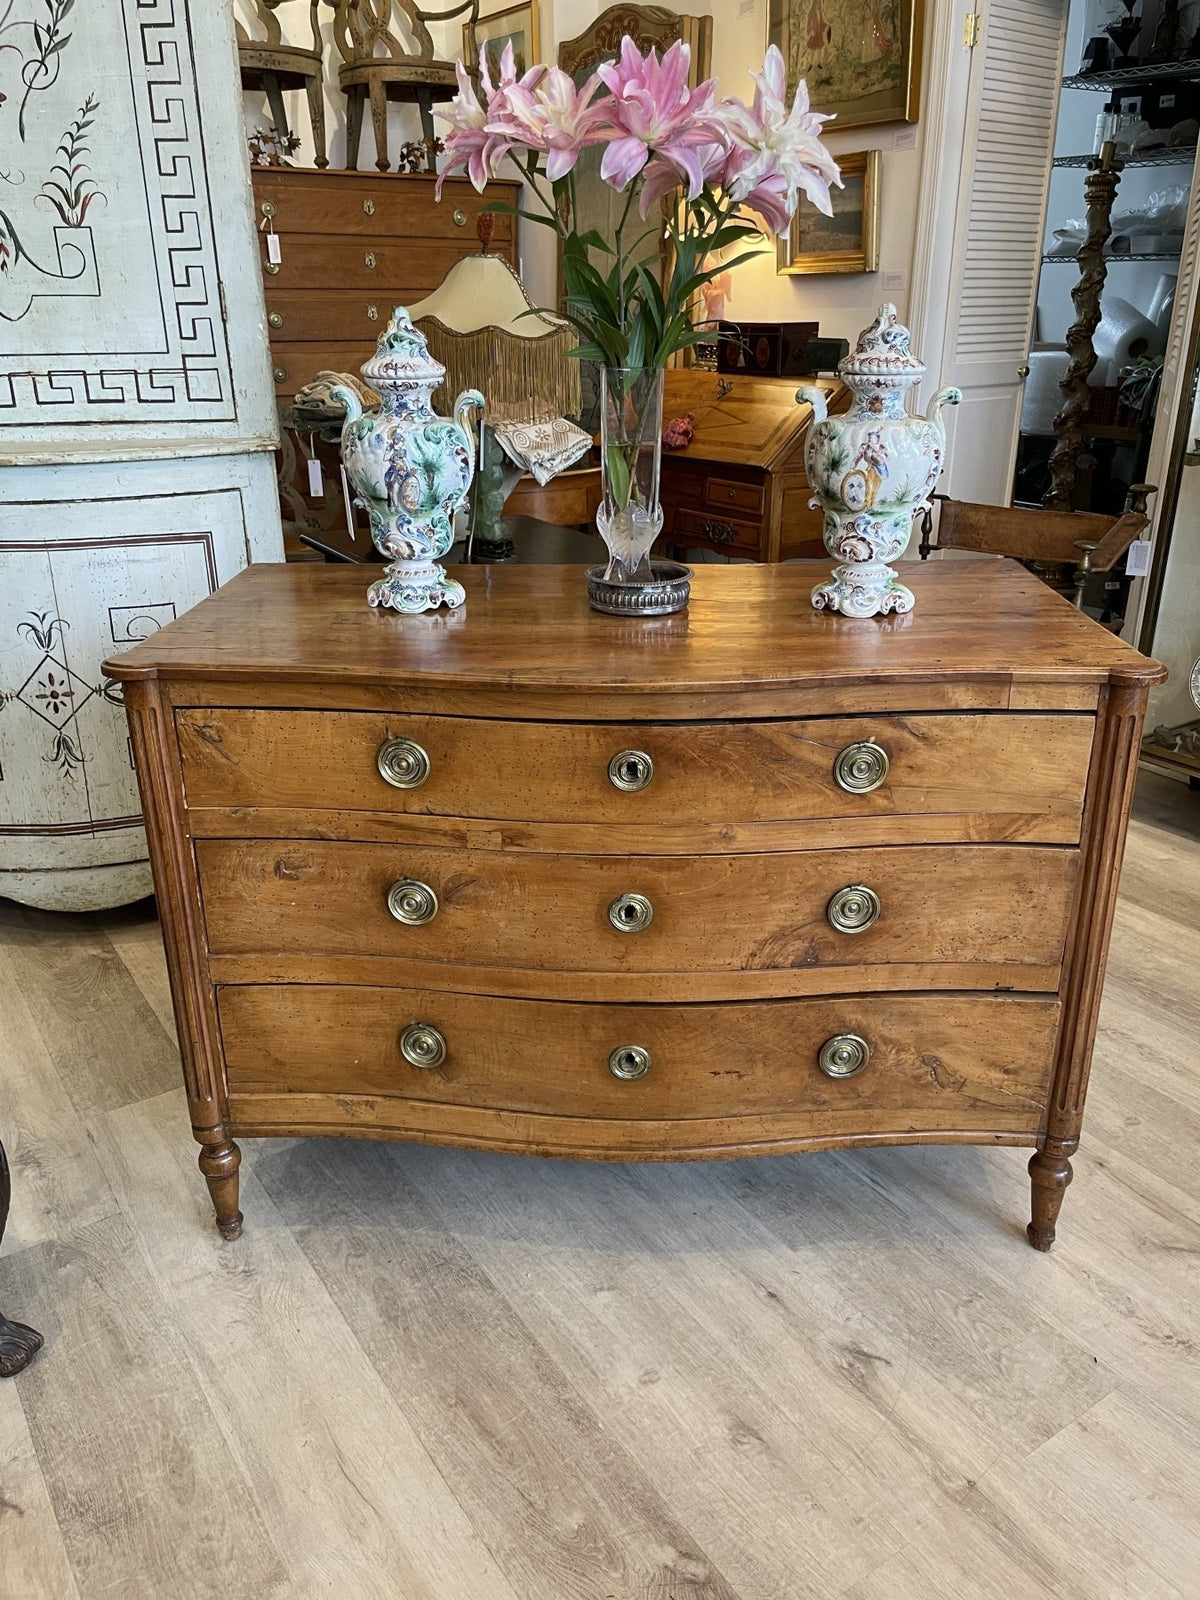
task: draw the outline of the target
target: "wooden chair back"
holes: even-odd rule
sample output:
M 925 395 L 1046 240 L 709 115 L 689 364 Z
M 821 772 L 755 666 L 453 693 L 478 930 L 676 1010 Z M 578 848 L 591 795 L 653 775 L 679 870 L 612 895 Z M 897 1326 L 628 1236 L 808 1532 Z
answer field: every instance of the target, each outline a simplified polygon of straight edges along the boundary
M 248 61 L 257 67 L 264 52 L 296 53 L 320 58 L 323 52 L 319 20 L 319 0 L 309 0 L 310 23 L 312 35 L 312 46 L 302 46 L 285 41 L 277 11 L 288 0 L 250 0 L 255 19 L 262 29 L 261 37 L 250 35 L 241 21 L 234 19 L 239 56 L 244 64 Z
M 464 0 L 444 11 L 432 11 L 417 4 L 415 0 L 327 0 L 335 9 L 333 33 L 342 62 L 349 67 L 375 62 L 381 65 L 391 62 L 404 66 L 445 65 L 437 60 L 434 44 L 427 23 L 449 20 L 470 12 L 467 24 L 473 41 L 480 0 Z M 414 48 L 407 47 L 395 30 L 396 12 L 402 17 L 405 32 L 414 41 Z

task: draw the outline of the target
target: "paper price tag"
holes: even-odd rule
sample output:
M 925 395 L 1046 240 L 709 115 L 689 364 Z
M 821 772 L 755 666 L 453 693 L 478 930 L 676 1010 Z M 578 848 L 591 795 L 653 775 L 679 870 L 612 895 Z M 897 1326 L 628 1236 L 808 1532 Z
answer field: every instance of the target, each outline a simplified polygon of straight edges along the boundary
M 1147 577 L 1150 571 L 1152 544 L 1150 540 L 1138 539 L 1131 544 L 1127 553 L 1125 572 L 1128 577 Z
M 320 461 L 311 457 L 307 462 L 309 494 L 313 498 L 324 498 L 324 492 L 321 466 Z
M 272 264 L 277 265 L 281 263 L 281 239 L 274 231 L 268 233 L 266 239 L 268 260 Z

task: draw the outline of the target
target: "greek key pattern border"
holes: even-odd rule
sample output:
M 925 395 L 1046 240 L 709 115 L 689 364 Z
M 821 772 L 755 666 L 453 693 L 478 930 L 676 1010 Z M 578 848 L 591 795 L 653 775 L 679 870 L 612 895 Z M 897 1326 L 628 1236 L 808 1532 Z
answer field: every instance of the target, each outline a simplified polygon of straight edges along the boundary
M 59 427 L 65 422 L 132 423 L 231 421 L 236 418 L 230 357 L 226 340 L 196 73 L 189 0 L 125 0 L 125 36 L 135 89 L 134 110 L 140 158 L 154 225 L 155 265 L 166 314 L 169 349 L 142 359 L 136 352 L 64 360 L 49 356 L 43 368 L 35 355 L 11 358 L 0 372 L 0 421 L 21 408 L 21 425 Z

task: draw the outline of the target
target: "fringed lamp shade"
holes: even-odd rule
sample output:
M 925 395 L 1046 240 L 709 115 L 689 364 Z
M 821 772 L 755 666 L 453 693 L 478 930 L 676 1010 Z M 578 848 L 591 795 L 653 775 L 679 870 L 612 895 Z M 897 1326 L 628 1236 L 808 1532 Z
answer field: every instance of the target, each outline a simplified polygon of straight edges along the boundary
M 412 322 L 424 334 L 433 357 L 446 367 L 447 378 L 432 400 L 439 415 L 448 413 L 457 394 L 468 388 L 480 389 L 487 399 L 485 419 L 491 424 L 542 422 L 579 414 L 581 402 L 579 364 L 568 355 L 579 343 L 574 329 L 563 320 L 537 312 L 529 316 L 533 306 L 514 270 L 501 257 L 483 254 L 458 260 L 435 292 L 408 308 Z

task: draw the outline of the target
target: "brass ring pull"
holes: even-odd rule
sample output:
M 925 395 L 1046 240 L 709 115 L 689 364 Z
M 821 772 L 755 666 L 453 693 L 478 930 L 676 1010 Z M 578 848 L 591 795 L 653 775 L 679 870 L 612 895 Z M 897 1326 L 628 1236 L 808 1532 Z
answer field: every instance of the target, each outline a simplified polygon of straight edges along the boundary
M 435 891 L 428 885 L 413 879 L 400 879 L 391 885 L 387 895 L 387 909 L 396 920 L 408 926 L 419 926 L 431 922 L 438 914 L 439 902 Z
M 619 896 L 610 903 L 607 914 L 611 925 L 618 931 L 625 933 L 631 933 L 644 930 L 650 925 L 654 914 L 651 902 L 644 896 L 633 893 L 627 893 Z
M 431 1070 L 440 1067 L 447 1058 L 447 1046 L 445 1038 L 436 1027 L 429 1023 L 415 1022 L 405 1027 L 400 1036 L 399 1044 L 402 1056 L 412 1066 L 425 1070 Z
M 867 1064 L 870 1054 L 869 1045 L 860 1037 L 850 1033 L 829 1038 L 821 1047 L 818 1058 L 819 1069 L 828 1077 L 836 1079 L 849 1078 L 862 1071 Z
M 613 756 L 608 765 L 608 776 L 613 786 L 624 792 L 636 792 L 646 788 L 653 778 L 654 766 L 649 754 L 636 750 L 622 750 Z
M 878 920 L 881 912 L 881 902 L 875 891 L 865 885 L 855 884 L 842 887 L 831 897 L 826 909 L 827 920 L 835 931 L 846 934 L 856 934 L 866 931 Z
M 273 311 L 268 314 L 268 322 L 270 327 L 275 330 L 282 328 L 284 321 L 283 314 L 277 311 Z
M 622 1081 L 635 1081 L 645 1077 L 651 1069 L 652 1059 L 651 1053 L 639 1045 L 624 1045 L 618 1047 L 611 1052 L 608 1059 L 608 1067 L 611 1074 Z
M 401 737 L 393 737 L 384 741 L 377 754 L 377 768 L 386 782 L 399 789 L 413 789 L 423 784 L 430 775 L 431 765 L 428 753 L 417 742 Z
M 460 228 L 465 226 L 468 220 L 468 214 L 463 208 L 456 208 L 452 214 L 452 219 L 455 226 Z
M 835 781 L 845 792 L 858 794 L 869 793 L 881 786 L 888 776 L 890 761 L 886 751 L 872 739 L 847 745 L 837 756 L 833 769 Z

